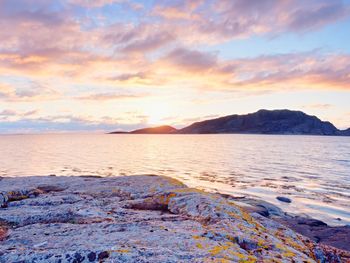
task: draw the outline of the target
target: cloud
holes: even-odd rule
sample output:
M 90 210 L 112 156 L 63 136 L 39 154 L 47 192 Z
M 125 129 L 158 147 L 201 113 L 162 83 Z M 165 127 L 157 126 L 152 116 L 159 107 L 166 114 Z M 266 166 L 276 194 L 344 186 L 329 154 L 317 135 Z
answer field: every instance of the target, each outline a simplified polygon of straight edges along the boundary
M 330 104 L 321 104 L 317 103 L 315 104 L 305 105 L 302 107 L 306 108 L 321 109 L 328 109 L 334 107 L 334 105 Z
M 76 98 L 82 100 L 100 101 L 115 100 L 135 99 L 139 98 L 143 98 L 149 95 L 145 94 L 125 94 L 107 93 L 99 93 L 98 94 L 94 94 L 84 95 Z
M 174 38 L 170 33 L 166 32 L 159 32 L 152 34 L 143 39 L 137 40 L 125 46 L 121 51 L 124 52 L 147 52 L 155 50 L 160 48 L 171 42 Z
M 201 1 L 197 1 L 192 8 L 188 6 L 187 1 L 176 1 L 176 5 L 166 0 L 165 5 L 162 1 L 154 7 L 154 14 L 159 16 L 166 22 L 176 20 L 181 21 L 179 32 L 185 37 L 194 41 L 196 39 L 200 41 L 218 42 L 231 39 L 260 35 L 270 34 L 274 35 L 286 32 L 304 32 L 310 30 L 316 30 L 330 24 L 350 16 L 350 11 L 349 6 L 340 0 L 331 1 L 319 0 L 302 1 L 274 0 L 253 0 L 249 1 L 243 0 Z
M 80 6 L 90 8 L 94 8 L 103 7 L 103 6 L 117 3 L 121 3 L 128 2 L 125 0 L 68 0 L 69 3 Z
M 132 130 L 144 127 L 145 123 L 144 122 L 126 123 L 120 122 L 119 118 L 112 118 L 107 116 L 99 119 L 94 119 L 88 116 L 59 115 L 49 116 L 37 118 L 28 118 L 24 117 L 13 121 L 0 118 L 0 133 L 4 134 L 19 133 L 24 133 L 47 132 L 47 133 L 64 132 L 97 131 L 102 132 L 120 130 Z
M 0 112 L 0 121 L 17 121 L 22 118 L 32 117 L 36 115 L 38 112 L 37 110 L 25 111 L 19 111 L 11 109 L 5 109 L 1 111 Z
M 199 49 L 194 48 L 194 44 L 206 45 L 258 34 L 276 34 L 284 32 L 302 32 L 316 29 L 334 22 L 349 15 L 349 6 L 342 1 L 319 1 L 311 0 L 306 3 L 298 1 L 285 1 L 267 0 L 263 1 L 223 0 L 218 2 L 201 0 L 191 1 L 155 1 L 151 11 L 141 20 L 99 24 L 96 17 L 80 16 L 75 7 L 86 8 L 126 2 L 109 0 L 97 1 L 77 0 L 63 1 L 23 0 L 19 6 L 19 0 L 2 0 L 0 4 L 0 46 L 0 70 L 6 74 L 15 74 L 29 77 L 64 78 L 73 83 L 98 83 L 102 79 L 124 85 L 140 85 L 155 86 L 170 82 L 171 69 L 157 69 L 156 66 L 167 65 L 177 72 L 181 69 L 193 72 L 211 72 L 219 75 L 235 72 L 228 61 L 226 67 L 218 64 L 217 54 L 204 52 Z M 126 13 L 140 18 L 144 13 L 126 8 Z M 347 80 L 345 73 L 338 72 L 338 77 Z M 169 9 L 176 13 L 178 15 L 169 15 Z M 319 70 L 313 74 L 325 75 Z M 257 81 L 264 77 L 255 75 Z M 279 78 L 271 73 L 270 77 Z M 143 75 L 136 72 L 148 72 Z M 96 13 L 103 18 L 103 13 Z M 135 72 L 130 74 L 130 68 Z M 293 73 L 289 71 L 291 78 Z
M 309 9 L 298 9 L 293 12 L 290 16 L 287 23 L 286 27 L 293 31 L 304 31 L 312 29 L 319 28 L 323 26 L 346 17 L 349 16 L 349 7 L 344 5 L 342 1 L 337 0 L 335 1 L 321 1 L 320 0 L 321 4 L 317 4 L 313 6 L 309 6 Z
M 262 88 L 267 87 L 271 89 L 281 89 L 285 88 L 304 89 L 311 89 L 315 88 L 332 90 L 337 89 L 350 90 L 349 82 L 350 78 L 350 56 L 346 55 L 329 54 L 323 55 L 316 52 L 312 53 L 289 54 L 272 56 L 264 56 L 251 59 L 242 59 L 231 62 L 231 67 L 235 68 L 236 78 L 229 82 L 232 86 L 252 88 L 257 87 Z
M 56 111 L 60 111 L 66 102 L 72 107 L 77 106 L 76 112 L 87 110 L 78 107 L 89 101 L 123 100 L 126 104 L 139 103 L 138 99 L 153 94 L 176 95 L 178 99 L 192 92 L 222 92 L 219 94 L 244 94 L 255 95 L 288 90 L 350 90 L 350 55 L 338 51 L 327 53 L 317 50 L 304 53 L 275 54 L 273 49 L 269 55 L 247 58 L 225 58 L 227 47 L 223 43 L 256 36 L 270 38 L 285 34 L 304 34 L 321 29 L 349 17 L 349 2 L 338 0 L 331 1 L 325 0 L 293 1 L 289 0 L 200 0 L 152 1 L 144 5 L 136 1 L 112 0 L 0 0 L 0 101 L 2 107 L 15 111 L 27 123 L 33 122 L 26 119 L 18 106 L 23 104 L 42 109 L 50 102 Z M 49 123 L 57 120 L 36 120 Z M 36 117 L 28 113 L 27 119 Z M 216 49 L 224 53 L 208 51 Z M 77 118 L 70 121 L 77 123 Z
M 0 116 L 7 116 L 5 117 L 10 116 L 16 116 L 17 114 L 17 112 L 13 110 L 9 109 L 5 110 L 4 110 L 0 112 Z
M 184 69 L 184 70 L 199 71 L 207 71 L 211 69 L 216 66 L 217 62 L 217 58 L 216 54 L 202 52 L 194 50 L 191 50 L 183 48 L 179 48 L 170 52 L 164 59 L 164 60 Z
M 17 86 L 6 84 L 0 83 L 0 97 L 3 101 L 18 102 L 44 101 L 45 100 L 55 100 L 60 98 L 61 96 L 59 92 L 53 89 L 39 83 L 33 82 L 28 82 L 30 83 L 15 85 Z

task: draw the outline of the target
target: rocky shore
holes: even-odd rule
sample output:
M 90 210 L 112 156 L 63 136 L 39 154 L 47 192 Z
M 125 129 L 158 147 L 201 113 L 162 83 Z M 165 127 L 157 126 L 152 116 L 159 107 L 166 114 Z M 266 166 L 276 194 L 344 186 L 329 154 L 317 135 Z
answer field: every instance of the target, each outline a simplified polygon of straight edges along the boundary
M 212 194 L 189 188 L 180 182 L 166 177 L 145 175 L 141 176 L 97 178 L 99 177 L 58 177 L 54 176 L 36 177 L 0 178 L 0 263 L 17 262 L 350 262 L 349 252 L 319 243 L 308 233 L 310 238 L 301 235 L 290 229 L 295 222 L 273 212 L 273 208 L 267 208 L 248 200 L 236 200 L 227 196 Z M 299 228 L 303 225 L 296 223 Z

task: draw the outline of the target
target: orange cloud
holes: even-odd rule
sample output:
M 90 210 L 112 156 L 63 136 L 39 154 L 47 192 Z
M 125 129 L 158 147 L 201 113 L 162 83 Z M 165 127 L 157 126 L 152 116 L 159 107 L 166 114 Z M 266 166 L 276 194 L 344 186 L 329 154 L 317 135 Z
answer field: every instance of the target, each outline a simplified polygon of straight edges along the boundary
M 142 98 L 143 98 L 149 95 L 145 94 L 125 94 L 107 93 L 96 93 L 98 94 L 94 94 L 84 95 L 76 98 L 82 100 L 100 101 L 115 100 L 133 99 Z
M 201 0 L 192 1 L 156 2 L 151 12 L 135 23 L 129 21 L 100 24 L 85 17 L 76 19 L 72 7 L 78 5 L 83 8 L 101 7 L 107 4 L 120 4 L 126 2 L 107 0 L 97 1 L 73 0 L 63 4 L 64 12 L 54 12 L 47 1 L 24 0 L 22 6 L 13 7 L 18 0 L 10 1 L 0 1 L 0 68 L 1 76 L 26 78 L 35 83 L 46 83 L 37 87 L 16 87 L 5 85 L 0 86 L 0 98 L 4 101 L 20 102 L 58 99 L 64 94 L 67 98 L 77 98 L 87 100 L 102 100 L 131 98 L 135 95 L 118 95 L 121 88 L 140 88 L 142 94 L 152 93 L 156 89 L 165 89 L 169 90 L 186 89 L 213 91 L 271 92 L 287 89 L 329 89 L 349 90 L 350 56 L 340 54 L 324 54 L 317 52 L 264 56 L 246 59 L 225 59 L 220 57 L 218 52 L 205 52 L 195 47 L 194 43 L 207 46 L 213 43 L 221 43 L 230 39 L 257 34 L 274 34 L 287 31 L 300 32 L 321 27 L 348 16 L 349 8 L 341 1 L 311 1 L 303 4 L 293 1 L 261 1 L 225 0 L 216 2 Z M 80 85 L 97 87 L 101 90 L 96 93 L 84 90 Z

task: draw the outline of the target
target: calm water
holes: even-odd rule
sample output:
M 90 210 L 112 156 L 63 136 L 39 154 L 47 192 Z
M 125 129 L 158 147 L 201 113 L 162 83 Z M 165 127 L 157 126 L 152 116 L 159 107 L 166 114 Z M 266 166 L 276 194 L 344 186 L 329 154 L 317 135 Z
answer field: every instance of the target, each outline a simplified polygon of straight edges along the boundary
M 97 175 L 108 176 L 142 174 L 150 173 L 170 176 L 179 179 L 190 186 L 237 195 L 249 195 L 264 199 L 277 205 L 287 212 L 302 213 L 321 219 L 332 224 L 350 224 L 350 137 L 285 136 L 245 135 L 92 135 L 78 135 L 8 135 L 0 136 L 0 176 L 21 176 L 54 174 L 59 175 Z M 290 204 L 281 203 L 274 198 L 279 195 L 288 196 L 294 201 Z M 341 221 L 335 219 L 341 217 Z

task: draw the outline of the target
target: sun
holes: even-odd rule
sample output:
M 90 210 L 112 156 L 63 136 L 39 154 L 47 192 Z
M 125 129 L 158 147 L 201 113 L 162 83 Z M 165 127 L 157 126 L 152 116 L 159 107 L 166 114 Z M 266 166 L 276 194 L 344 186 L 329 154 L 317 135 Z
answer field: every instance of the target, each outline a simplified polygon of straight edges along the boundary
M 167 105 L 165 104 L 156 104 L 158 105 L 154 105 L 147 107 L 148 108 L 144 110 L 145 115 L 147 118 L 147 123 L 150 125 L 160 125 L 165 124 L 164 122 L 168 116 L 169 112 L 169 109 Z

